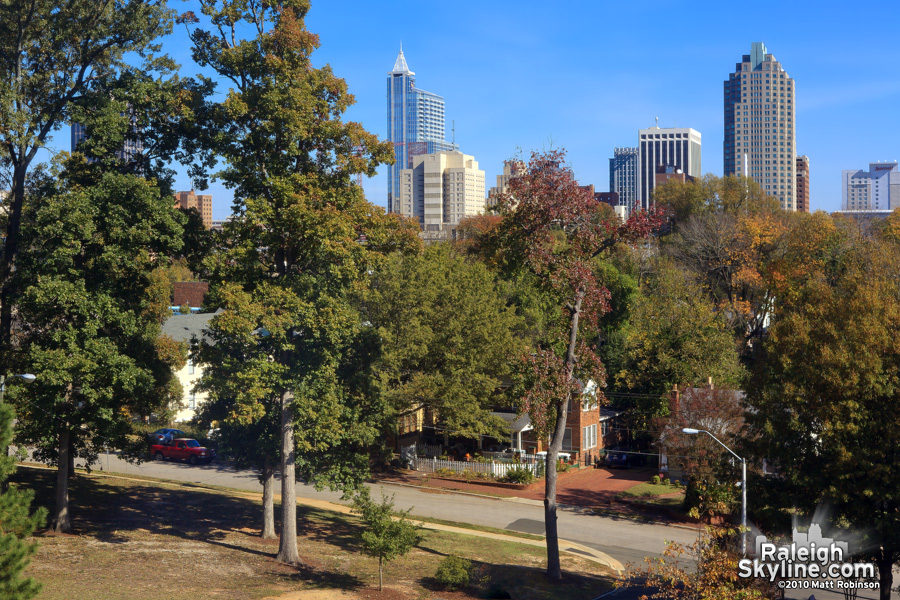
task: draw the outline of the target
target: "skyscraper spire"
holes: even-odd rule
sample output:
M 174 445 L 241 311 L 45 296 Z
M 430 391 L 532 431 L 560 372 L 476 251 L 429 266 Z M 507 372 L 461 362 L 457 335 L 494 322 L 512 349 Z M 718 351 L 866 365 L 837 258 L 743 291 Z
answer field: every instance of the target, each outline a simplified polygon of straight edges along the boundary
M 397 58 L 395 64 L 391 73 L 403 73 L 414 74 L 410 70 L 405 59 L 402 48 L 402 41 L 401 43 L 401 47 Z

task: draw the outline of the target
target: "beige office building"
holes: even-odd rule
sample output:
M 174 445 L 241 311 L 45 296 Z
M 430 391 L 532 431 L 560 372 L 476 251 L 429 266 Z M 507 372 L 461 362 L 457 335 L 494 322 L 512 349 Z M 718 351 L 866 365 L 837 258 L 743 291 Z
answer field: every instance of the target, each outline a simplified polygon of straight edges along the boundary
M 176 208 L 189 209 L 196 209 L 201 216 L 204 226 L 208 229 L 212 228 L 213 223 L 212 216 L 212 195 L 196 194 L 194 190 L 178 192 L 175 194 Z
M 766 193 L 778 199 L 783 209 L 794 212 L 798 209 L 796 183 L 795 84 L 772 54 L 768 54 L 764 43 L 752 43 L 750 55 L 744 55 L 734 71 L 724 83 L 725 107 L 724 175 L 746 175 L 757 181 Z
M 413 156 L 412 169 L 400 169 L 400 199 L 398 212 L 403 215 L 416 218 L 426 232 L 456 226 L 463 218 L 485 213 L 485 175 L 474 158 L 457 151 L 449 151 Z

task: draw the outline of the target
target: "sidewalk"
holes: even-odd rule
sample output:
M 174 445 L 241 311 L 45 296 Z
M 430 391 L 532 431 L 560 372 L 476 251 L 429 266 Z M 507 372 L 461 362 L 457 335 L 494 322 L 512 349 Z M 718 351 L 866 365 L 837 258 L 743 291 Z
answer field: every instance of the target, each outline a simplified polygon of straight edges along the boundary
M 697 526 L 686 519 L 677 519 L 663 511 L 656 513 L 616 499 L 617 494 L 638 484 L 646 482 L 655 474 L 655 470 L 643 468 L 627 469 L 584 468 L 566 473 L 561 473 L 557 483 L 557 502 L 561 505 L 614 513 L 620 516 L 653 520 L 669 523 Z M 436 491 L 463 492 L 509 499 L 517 498 L 530 503 L 543 505 L 544 489 L 542 484 L 533 485 L 526 489 L 508 489 L 474 481 L 469 482 L 443 479 L 433 474 L 406 470 L 400 470 L 376 475 L 374 479 L 386 483 L 395 483 L 432 489 Z

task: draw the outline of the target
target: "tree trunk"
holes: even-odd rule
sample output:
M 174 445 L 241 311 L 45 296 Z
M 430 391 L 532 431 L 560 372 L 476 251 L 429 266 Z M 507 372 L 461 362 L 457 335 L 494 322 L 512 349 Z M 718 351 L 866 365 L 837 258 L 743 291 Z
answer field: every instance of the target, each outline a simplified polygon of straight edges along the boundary
M 556 423 L 548 448 L 546 460 L 545 487 L 545 528 L 547 548 L 547 577 L 554 580 L 562 580 L 559 550 L 556 495 L 557 479 L 556 466 L 560 450 L 564 439 L 567 414 L 566 410 L 571 399 L 571 387 L 565 397 L 558 401 L 556 407 L 557 416 Z M 576 294 L 575 302 L 571 312 L 570 329 L 570 337 L 566 359 L 566 367 L 567 383 L 571 383 L 574 377 L 574 369 L 576 361 L 575 351 L 577 342 L 580 312 L 584 296 L 584 290 L 579 290 Z
M 69 517 L 68 504 L 69 465 L 70 443 L 70 434 L 67 422 L 60 426 L 59 437 L 59 451 L 57 475 L 57 487 L 55 515 L 51 523 L 51 529 L 58 533 L 71 533 L 71 525 Z
M 281 437 L 282 445 L 281 452 L 282 528 L 279 551 L 276 558 L 281 562 L 292 564 L 297 564 L 301 563 L 297 547 L 297 532 L 295 474 L 295 459 L 293 419 L 293 393 L 289 390 L 285 390 L 282 394 Z
M 11 203 L 7 212 L 8 217 L 7 222 L 6 234 L 0 258 L 0 344 L 5 358 L 12 349 L 11 338 L 14 291 L 12 274 L 14 269 L 14 263 L 17 250 L 22 209 L 24 201 L 27 164 L 20 160 L 18 164 L 14 164 L 11 197 Z M 24 148 L 20 148 L 19 159 L 23 156 Z
M 383 561 L 382 557 L 379 557 L 379 591 L 383 591 Z
M 276 539 L 274 519 L 274 494 L 275 482 L 274 477 L 275 469 L 271 457 L 266 456 L 264 461 L 263 478 L 263 525 L 261 535 L 262 539 Z
M 895 555 L 889 549 L 882 547 L 881 552 L 876 562 L 879 572 L 879 582 L 880 586 L 879 595 L 879 600 L 891 600 L 891 588 L 893 580 L 892 571 Z

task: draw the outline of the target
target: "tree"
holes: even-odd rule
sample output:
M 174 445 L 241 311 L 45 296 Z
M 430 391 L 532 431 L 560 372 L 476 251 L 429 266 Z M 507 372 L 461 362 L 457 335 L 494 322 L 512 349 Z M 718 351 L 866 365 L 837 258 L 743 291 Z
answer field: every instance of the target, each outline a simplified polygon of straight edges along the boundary
M 701 287 L 691 276 L 667 260 L 656 260 L 654 274 L 642 285 L 640 294 L 634 299 L 624 334 L 623 363 L 622 370 L 615 374 L 617 389 L 662 396 L 676 385 L 702 385 L 710 376 L 718 387 L 739 388 L 744 374 L 732 333 L 723 315 L 706 298 Z M 660 411 L 656 410 L 647 417 L 658 416 Z
M 7 488 L 6 482 L 15 469 L 16 458 L 12 456 L 0 456 L 0 481 L 4 488 L 0 495 L 0 596 L 14 600 L 26 600 L 37 595 L 41 586 L 31 578 L 21 577 L 37 545 L 24 539 L 32 534 L 45 520 L 46 512 L 43 508 L 31 513 L 30 507 L 34 494 L 32 490 L 21 490 L 15 487 Z M 2 403 L 0 407 L 0 448 L 8 448 L 12 441 L 12 428 L 14 412 L 10 404 Z
M 172 255 L 181 245 L 181 221 L 170 200 L 144 178 L 108 173 L 94 186 L 83 188 L 68 181 L 64 170 L 26 211 L 22 239 L 24 247 L 17 273 L 23 291 L 18 311 L 21 321 L 19 362 L 39 377 L 26 391 L 19 391 L 19 443 L 36 446 L 37 457 L 57 464 L 57 500 L 51 526 L 58 532 L 70 531 L 68 480 L 76 454 L 91 464 L 105 444 L 127 449 L 131 426 L 130 415 L 165 406 L 181 395 L 171 367 L 184 358 L 159 335 L 168 304 L 167 287 L 158 267 L 162 256 Z
M 310 59 L 319 39 L 303 27 L 309 4 L 306 0 L 287 0 L 275 4 L 258 0 L 201 0 L 202 11 L 211 23 L 210 29 L 192 28 L 193 57 L 201 66 L 211 68 L 231 86 L 223 102 L 210 102 L 196 112 L 204 146 L 220 155 L 226 167 L 219 175 L 235 193 L 234 218 L 224 233 L 224 249 L 213 258 L 210 270 L 213 286 L 211 304 L 226 295 L 246 294 L 246 313 L 227 310 L 213 321 L 213 328 L 241 319 L 238 333 L 247 347 L 272 359 L 260 385 L 278 396 L 283 523 L 278 560 L 298 564 L 295 482 L 296 466 L 308 475 L 337 484 L 354 485 L 368 465 L 363 451 L 375 443 L 381 409 L 378 397 L 367 397 L 370 369 L 362 356 L 370 346 L 350 296 L 364 287 L 382 252 L 419 242 L 410 224 L 369 204 L 350 177 L 357 172 L 373 176 L 378 165 L 391 159 L 391 149 L 357 123 L 341 121 L 341 115 L 353 101 L 344 81 L 334 76 L 330 67 L 314 68 Z M 254 374 L 249 370 L 233 374 L 248 381 Z M 184 14 L 182 22 L 197 21 L 194 15 Z M 241 38 L 246 31 L 255 37 Z
M 709 528 L 706 535 L 689 546 L 667 541 L 663 558 L 645 559 L 646 567 L 640 568 L 630 565 L 617 587 L 637 587 L 653 591 L 641 597 L 653 600 L 760 600 L 779 596 L 779 588 L 763 580 L 739 577 L 738 562 L 741 556 L 733 550 L 734 542 L 739 536 L 738 532 L 727 529 L 715 529 Z
M 748 441 L 758 458 L 766 458 L 777 465 L 781 477 L 773 483 L 784 488 L 785 509 L 811 513 L 820 501 L 832 507 L 832 520 L 863 534 L 862 551 L 879 566 L 881 598 L 889 599 L 892 582 L 891 568 L 900 558 L 900 414 L 896 409 L 900 394 L 900 289 L 895 276 L 900 260 L 900 250 L 892 243 L 857 236 L 841 256 L 835 256 L 821 272 L 797 283 L 797 289 L 780 304 L 748 390 Z
M 525 325 L 508 304 L 503 286 L 485 266 L 459 255 L 447 243 L 427 247 L 423 255 L 392 255 L 375 273 L 370 292 L 363 302 L 363 316 L 376 330 L 382 346 L 377 372 L 387 398 L 399 414 L 425 405 L 435 410 L 446 430 L 454 434 L 476 438 L 480 436 L 507 437 L 506 423 L 490 414 L 491 405 L 498 402 L 497 389 L 510 373 L 510 357 L 522 353 L 523 341 L 517 334 Z
M 373 502 L 368 488 L 363 487 L 354 499 L 353 510 L 360 515 L 366 528 L 359 534 L 364 551 L 369 555 L 379 559 L 379 591 L 383 590 L 383 564 L 406 554 L 422 541 L 419 527 L 407 519 L 410 509 L 395 516 L 393 497 L 389 498 L 382 493 L 382 500 L 380 504 Z
M 519 169 L 510 181 L 508 193 L 500 196 L 498 204 L 503 221 L 494 229 L 488 247 L 497 248 L 499 264 L 508 271 L 526 271 L 557 308 L 545 339 L 530 349 L 522 359 L 520 375 L 521 407 L 529 414 L 538 439 L 549 439 L 545 485 L 545 526 L 547 538 L 548 577 L 561 579 L 556 512 L 556 462 L 565 435 L 566 407 L 573 398 L 579 398 L 583 382 L 593 379 L 599 387 L 605 386 L 605 373 L 594 345 L 584 340 L 596 339 L 599 318 L 608 308 L 609 292 L 599 284 L 592 263 L 600 254 L 622 241 L 635 241 L 647 236 L 655 224 L 654 216 L 638 211 L 623 225 L 614 218 L 602 218 L 591 193 L 578 185 L 571 172 L 563 167 L 564 154 L 558 150 L 542 154 L 533 154 L 526 170 Z
M 6 233 L 0 263 L 0 343 L 4 351 L 9 352 L 13 308 L 16 298 L 12 275 L 15 271 L 26 195 L 26 184 L 32 162 L 51 134 L 70 119 L 72 107 L 96 81 L 108 79 L 127 68 L 123 57 L 130 52 L 142 55 L 151 50 L 152 41 L 171 30 L 171 15 L 164 0 L 100 0 L 93 2 L 63 2 L 59 0 L 9 0 L 0 6 L 0 151 L 0 169 L 11 192 L 7 208 Z

